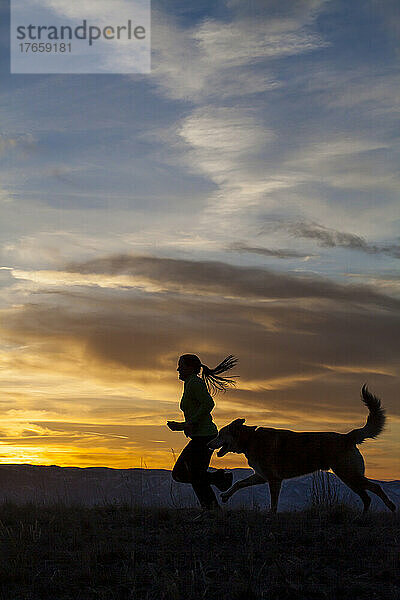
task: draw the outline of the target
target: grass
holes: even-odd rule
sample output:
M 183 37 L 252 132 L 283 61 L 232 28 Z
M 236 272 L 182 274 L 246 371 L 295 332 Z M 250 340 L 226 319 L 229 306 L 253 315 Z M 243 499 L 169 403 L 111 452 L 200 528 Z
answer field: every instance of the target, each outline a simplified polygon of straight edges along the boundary
M 277 514 L 274 518 L 264 512 L 243 510 L 235 511 L 224 510 L 205 519 L 192 521 L 199 511 L 192 509 L 141 509 L 124 506 L 103 506 L 94 508 L 5 504 L 0 507 L 0 600 L 111 600 L 115 599 L 146 600 L 244 600 L 335 599 L 352 600 L 393 599 L 400 594 L 398 553 L 400 524 L 399 516 L 388 513 L 374 513 L 357 520 L 358 513 L 339 505 L 327 509 L 315 504 L 307 511 Z
M 312 474 L 311 489 L 311 495 L 310 499 L 312 508 L 329 509 L 339 506 L 340 501 L 340 492 L 337 478 L 320 469 Z

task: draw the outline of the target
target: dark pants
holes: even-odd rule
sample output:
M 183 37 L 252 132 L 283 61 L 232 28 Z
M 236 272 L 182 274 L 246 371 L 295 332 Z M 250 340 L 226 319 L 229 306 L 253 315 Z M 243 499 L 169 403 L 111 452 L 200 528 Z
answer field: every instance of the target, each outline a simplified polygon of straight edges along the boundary
M 172 472 L 172 476 L 175 481 L 183 483 L 191 483 L 194 491 L 200 503 L 203 508 L 214 508 L 219 507 L 216 497 L 211 487 L 214 482 L 217 471 L 211 472 L 207 471 L 213 451 L 206 445 L 217 436 L 212 435 L 210 436 L 198 436 L 193 438 L 182 451 L 176 462 Z

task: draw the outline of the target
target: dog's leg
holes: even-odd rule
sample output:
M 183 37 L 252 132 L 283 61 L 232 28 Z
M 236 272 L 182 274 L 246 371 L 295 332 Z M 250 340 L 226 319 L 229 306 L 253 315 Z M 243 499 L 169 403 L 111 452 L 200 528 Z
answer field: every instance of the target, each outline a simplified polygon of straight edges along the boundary
M 364 484 L 366 488 L 367 489 L 380 497 L 388 508 L 393 512 L 397 511 L 396 510 L 396 507 L 394 503 L 390 500 L 386 494 L 379 485 L 371 481 L 366 478 L 364 478 L 365 482 Z
M 237 481 L 230 489 L 220 495 L 222 502 L 226 502 L 234 493 L 243 488 L 264 483 L 266 483 L 265 479 L 256 473 L 242 480 Z
M 271 500 L 271 513 L 277 513 L 278 501 L 282 482 L 282 480 L 279 480 L 271 479 L 273 480 L 269 480 L 269 484 Z
M 364 476 L 365 468 L 364 460 L 358 448 L 354 447 L 345 454 L 337 459 L 332 467 L 333 472 L 351 489 L 360 496 L 364 506 L 363 511 L 365 514 L 368 510 L 371 502 L 371 499 L 365 490 L 367 486 L 365 485 L 366 479 Z
M 368 510 L 371 502 L 371 498 L 369 496 L 366 492 L 361 482 L 354 482 L 346 480 L 343 479 L 344 483 L 350 487 L 357 495 L 359 495 L 363 503 L 363 513 L 366 513 Z
M 333 469 L 336 475 L 351 489 L 358 495 L 359 495 L 362 501 L 364 506 L 363 511 L 365 514 L 368 510 L 371 502 L 371 499 L 365 490 L 365 485 L 364 480 L 366 479 L 362 476 L 355 476 L 353 477 L 347 473 L 341 473 L 339 470 Z
M 379 496 L 388 508 L 394 512 L 396 507 L 379 485 L 369 480 L 364 476 L 365 468 L 363 457 L 357 448 L 353 448 L 345 457 L 346 460 L 332 467 L 332 469 L 341 480 L 360 496 L 364 504 L 364 513 L 368 510 L 371 500 L 366 491 L 367 490 Z

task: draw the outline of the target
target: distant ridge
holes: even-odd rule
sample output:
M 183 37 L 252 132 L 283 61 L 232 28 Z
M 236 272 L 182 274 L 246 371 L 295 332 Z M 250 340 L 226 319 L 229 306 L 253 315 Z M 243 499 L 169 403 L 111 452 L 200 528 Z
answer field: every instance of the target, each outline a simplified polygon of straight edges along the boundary
M 70 467 L 4 464 L 0 467 L 0 503 L 9 502 L 20 504 L 31 502 L 38 504 L 52 504 L 60 502 L 69 505 L 79 504 L 85 506 L 126 503 L 133 506 L 185 508 L 198 506 L 190 485 L 173 482 L 169 470 L 132 468 L 128 469 L 117 469 L 106 467 Z M 312 488 L 313 474 L 284 481 L 279 504 L 280 511 L 304 509 L 310 501 Z M 261 485 L 239 491 L 225 506 L 232 508 L 243 507 L 265 509 L 269 503 L 269 494 L 267 485 Z M 357 507 L 361 504 L 358 499 L 334 474 L 326 474 L 340 499 L 349 504 Z M 400 480 L 379 482 L 395 504 L 400 507 Z M 250 469 L 231 469 L 235 480 L 248 476 Z M 372 510 L 385 510 L 385 505 L 372 495 Z

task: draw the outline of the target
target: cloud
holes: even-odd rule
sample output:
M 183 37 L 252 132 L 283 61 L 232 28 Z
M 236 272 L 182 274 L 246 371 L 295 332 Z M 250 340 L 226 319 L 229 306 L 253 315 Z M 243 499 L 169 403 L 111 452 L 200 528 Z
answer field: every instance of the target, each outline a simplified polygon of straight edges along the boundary
M 339 247 L 363 252 L 369 254 L 381 254 L 388 255 L 395 258 L 400 258 L 400 245 L 395 244 L 389 245 L 382 245 L 380 246 L 368 243 L 363 237 L 350 233 L 338 231 L 313 222 L 296 222 L 293 223 L 268 224 L 265 229 L 276 228 L 287 231 L 292 237 L 315 240 L 319 246 L 327 248 Z
M 389 63 L 384 70 L 379 64 L 368 63 L 366 67 L 361 61 L 357 68 L 351 68 L 347 64 L 345 68 L 332 64 L 317 64 L 312 71 L 306 74 L 306 86 L 320 104 L 334 108 L 356 110 L 358 115 L 354 114 L 357 118 L 366 117 L 371 123 L 371 115 L 375 116 L 374 125 L 383 116 L 387 118 L 397 119 L 400 108 L 398 93 L 400 77 L 396 68 L 392 69 Z M 371 80 L 375 82 L 371 86 Z
M 266 149 L 271 146 L 275 137 L 275 133 L 262 125 L 254 111 L 247 109 L 224 107 L 215 108 L 208 106 L 193 111 L 188 117 L 184 119 L 178 129 L 178 134 L 186 147 L 185 154 L 182 158 L 186 166 L 193 172 L 199 172 L 208 176 L 217 189 L 208 196 L 206 209 L 201 222 L 212 222 L 212 215 L 218 214 L 223 215 L 241 212 L 245 208 L 259 203 L 261 197 L 270 191 L 287 186 L 288 182 L 275 179 L 266 179 L 263 173 L 263 155 Z
M 135 288 L 139 291 L 154 293 L 170 293 L 188 295 L 216 296 L 238 298 L 250 298 L 254 300 L 308 298 L 320 299 L 349 304 L 355 303 L 367 306 L 377 306 L 393 309 L 400 308 L 400 301 L 388 295 L 383 294 L 371 287 L 363 285 L 341 284 L 322 277 L 297 274 L 292 275 L 263 268 L 236 266 L 216 261 L 199 261 L 120 254 L 87 261 L 83 263 L 72 263 L 66 267 L 64 271 L 25 271 L 14 269 L 10 272 L 17 279 L 32 281 L 40 287 L 44 285 L 69 286 L 97 286 L 105 288 Z
M 250 253 L 258 254 L 264 256 L 268 256 L 282 259 L 299 258 L 310 258 L 312 255 L 299 252 L 295 250 L 285 249 L 271 249 L 263 247 L 254 246 L 250 246 L 244 243 L 238 242 L 233 242 L 227 249 L 239 252 Z
M 185 294 L 208 294 L 239 297 L 249 297 L 262 299 L 277 298 L 317 298 L 350 303 L 360 303 L 364 305 L 378 305 L 397 309 L 400 305 L 398 300 L 382 294 L 369 287 L 360 285 L 342 285 L 321 277 L 313 277 L 301 275 L 290 275 L 281 272 L 260 268 L 240 267 L 217 261 L 195 261 L 145 256 L 137 256 L 122 254 L 70 265 L 65 269 L 66 273 L 116 275 L 129 275 L 155 286 L 158 290 L 173 291 Z
M 118 464 L 117 447 L 121 453 L 124 435 L 137 444 L 131 451 L 135 456 L 154 446 L 145 440 L 167 439 L 161 433 L 166 418 L 177 418 L 179 389 L 176 373 L 176 360 L 181 353 L 196 352 L 211 367 L 231 352 L 239 357 L 237 388 L 218 398 L 215 417 L 219 426 L 240 415 L 253 422 L 297 429 L 345 430 L 365 422 L 365 411 L 358 398 L 360 386 L 365 381 L 381 396 L 390 416 L 399 415 L 397 402 L 399 353 L 399 304 L 372 287 L 342 285 L 322 279 L 297 277 L 264 269 L 246 269 L 223 263 L 118 255 L 74 264 L 57 276 L 133 277 L 148 281 L 160 291 L 132 288 L 105 287 L 100 290 L 82 286 L 72 288 L 68 280 L 51 295 L 41 282 L 34 295 L 26 292 L 22 303 L 1 311 L 0 333 L 4 344 L 0 357 L 4 409 L 20 407 L 18 413 L 2 413 L 2 423 L 19 423 L 22 431 L 56 421 L 49 434 L 50 456 L 66 448 L 70 461 L 82 459 L 78 446 L 87 444 L 98 453 L 98 462 L 106 460 L 106 448 L 110 448 L 112 464 Z M 135 419 L 143 426 L 152 424 L 151 436 L 128 427 Z M 164 448 L 156 459 L 165 464 L 169 450 Z M 42 437 L 37 446 L 39 460 L 44 460 L 40 444 L 47 439 Z M 24 451 L 34 442 L 25 436 Z
M 221 19 L 206 18 L 189 27 L 182 27 L 172 16 L 156 10 L 153 15 L 152 28 L 154 58 L 152 68 L 152 75 L 156 88 L 163 96 L 187 102 L 187 115 L 175 124 L 175 144 L 168 146 L 166 162 L 173 160 L 193 172 L 208 177 L 215 187 L 208 195 L 205 209 L 197 222 L 197 228 L 209 235 L 228 234 L 228 228 L 224 218 L 229 215 L 230 223 L 237 222 L 246 209 L 270 202 L 274 205 L 272 197 L 277 190 L 286 190 L 299 182 L 294 173 L 267 173 L 265 157 L 277 138 L 276 132 L 265 122 L 265 102 L 260 103 L 257 98 L 280 89 L 285 84 L 275 74 L 276 59 L 310 52 L 325 47 L 328 43 L 316 32 L 315 20 L 326 4 L 321 1 L 309 1 L 299 3 L 285 2 L 282 10 L 257 11 L 258 7 L 252 5 L 252 10 L 244 10 L 236 3 L 226 3 L 228 10 Z
M 42 355 L 38 362 L 20 363 L 26 373 L 30 363 L 36 369 L 47 369 L 51 363 L 63 373 L 69 362 L 85 366 L 88 374 L 101 379 L 128 380 L 147 387 L 155 386 L 151 373 L 155 368 L 162 383 L 170 381 L 169 373 L 179 354 L 189 351 L 210 353 L 211 362 L 230 352 L 240 354 L 242 367 L 243 393 L 257 398 L 256 390 L 283 390 L 326 377 L 351 377 L 356 381 L 362 372 L 394 378 L 398 357 L 397 338 L 399 301 L 365 286 L 340 285 L 324 279 L 298 277 L 260 268 L 246 269 L 222 263 L 178 260 L 120 255 L 70 265 L 67 275 L 86 277 L 95 275 L 100 278 L 133 277 L 150 282 L 152 287 L 130 288 L 106 287 L 101 295 L 89 288 L 71 293 L 68 278 L 55 296 L 36 295 L 34 304 L 25 304 L 3 312 L 2 337 Z M 15 356 L 10 364 L 18 363 Z
M 97 381 L 97 392 L 90 391 L 83 404 L 90 405 L 96 397 L 101 399 L 101 387 L 117 386 L 113 392 L 133 396 L 128 385 L 136 387 L 148 396 L 145 410 L 160 412 L 160 400 L 171 400 L 171 392 L 176 386 L 176 359 L 184 352 L 197 352 L 206 364 L 213 366 L 229 353 L 238 354 L 240 361 L 238 388 L 229 394 L 228 402 L 248 405 L 269 410 L 286 397 L 282 410 L 301 410 L 300 404 L 306 397 L 310 412 L 323 402 L 325 410 L 334 416 L 339 407 L 347 407 L 346 395 L 329 404 L 320 399 L 321 389 L 329 388 L 332 399 L 343 387 L 349 390 L 356 401 L 359 386 L 366 379 L 375 383 L 387 396 L 391 411 L 395 410 L 397 371 L 400 358 L 397 340 L 400 334 L 398 310 L 376 310 L 371 307 L 352 305 L 344 307 L 334 297 L 330 302 L 291 300 L 256 303 L 245 290 L 240 298 L 228 299 L 221 297 L 206 298 L 200 294 L 191 296 L 147 293 L 138 295 L 127 289 L 122 294 L 113 289 L 101 296 L 88 290 L 83 294 L 62 293 L 63 303 L 54 304 L 55 299 L 36 296 L 36 304 L 29 303 L 2 311 L 1 333 L 3 340 L 14 348 L 7 363 L 3 363 L 3 379 L 9 373 L 26 377 L 28 388 L 44 388 L 47 379 L 48 393 L 62 392 L 63 401 L 60 406 L 68 410 L 68 390 L 73 395 L 82 384 L 82 374 L 88 382 Z M 227 288 L 232 273 L 227 271 Z M 39 407 L 44 405 L 38 395 Z
M 31 134 L 24 134 L 11 136 L 3 134 L 0 134 L 0 155 L 7 153 L 16 149 L 20 150 L 24 154 L 32 151 L 36 144 L 36 141 Z
M 392 275 L 389 273 L 385 273 L 383 274 L 378 272 L 374 274 L 346 273 L 346 277 L 356 280 L 358 279 L 363 281 L 364 284 L 370 285 L 373 287 L 378 288 L 382 291 L 396 295 L 400 295 L 400 276 L 396 274 Z
M 390 210 L 390 204 L 396 205 L 397 198 L 396 193 L 400 184 L 397 167 L 398 155 L 395 143 L 389 139 L 385 130 L 387 124 L 377 124 L 375 131 L 368 136 L 369 126 L 358 123 L 349 127 L 345 135 L 339 136 L 323 123 L 323 134 L 313 131 L 313 127 L 300 139 L 294 139 L 291 149 L 287 149 L 280 162 L 280 172 L 295 174 L 297 178 L 296 185 L 318 186 L 319 190 L 323 190 L 327 197 L 337 201 L 338 190 L 346 193 L 347 203 L 354 194 L 364 193 L 363 201 L 366 209 L 371 202 L 376 207 L 376 195 L 379 194 L 380 200 L 386 207 L 385 215 L 393 214 Z M 319 198 L 319 211 L 323 206 L 322 198 Z M 358 218 L 362 219 L 363 215 L 358 213 Z M 347 206 L 346 213 L 352 212 Z M 366 194 L 371 194 L 371 200 Z M 332 212 L 338 213 L 338 208 Z
M 2 154 L 7 150 L 10 148 L 14 148 L 17 144 L 17 139 L 8 137 L 3 135 L 0 135 L 0 153 Z
M 171 16 L 153 9 L 152 20 L 152 33 L 154 57 L 152 72 L 160 91 L 172 99 L 188 100 L 197 104 L 228 97 L 240 97 L 273 89 L 280 83 L 260 63 L 278 58 L 301 54 L 326 46 L 326 42 L 310 28 L 324 2 L 303 3 L 303 10 L 299 13 L 294 6 L 288 8 L 288 15 L 255 15 L 251 18 L 247 10 L 245 14 L 232 5 L 227 6 L 233 9 L 224 20 L 208 18 L 190 28 L 182 28 Z
M 7 204 L 13 201 L 13 193 L 8 191 L 9 190 L 1 189 L 0 187 L 0 204 Z
M 263 118 L 264 104 L 241 102 L 242 98 L 279 89 L 283 83 L 273 75 L 275 59 L 305 53 L 328 45 L 313 29 L 314 22 L 325 3 L 321 1 L 309 1 L 299 3 L 285 2 L 282 10 L 275 11 L 271 5 L 269 11 L 243 11 L 237 3 L 226 3 L 229 10 L 225 19 L 205 19 L 191 27 L 183 28 L 169 15 L 155 11 L 153 21 L 153 44 L 154 56 L 152 76 L 160 92 L 170 98 L 191 102 L 192 109 L 176 126 L 176 136 L 183 145 L 177 160 L 192 172 L 206 175 L 217 188 L 208 195 L 206 208 L 199 221 L 199 227 L 214 233 L 217 229 L 226 233 L 224 216 L 229 214 L 231 221 L 246 208 L 258 205 L 277 190 L 287 189 L 299 181 L 291 173 L 268 175 L 265 170 L 265 153 L 276 138 L 276 133 L 267 126 Z
M 253 0 L 251 13 L 254 19 L 264 18 L 269 20 L 271 27 L 278 30 L 282 28 L 295 27 L 303 26 L 311 23 L 318 15 L 324 7 L 331 0 L 283 0 L 277 4 L 274 0 Z M 226 0 L 226 4 L 237 13 L 245 17 L 249 14 L 248 8 L 239 0 Z
M 372 0 L 373 7 L 381 17 L 388 31 L 392 34 L 392 38 L 397 48 L 399 43 L 400 27 L 400 17 L 397 0 L 386 0 L 386 2 L 382 3 L 377 0 Z

